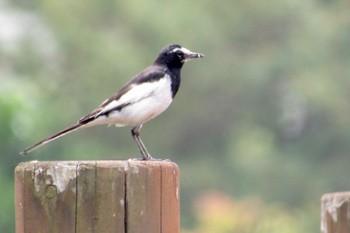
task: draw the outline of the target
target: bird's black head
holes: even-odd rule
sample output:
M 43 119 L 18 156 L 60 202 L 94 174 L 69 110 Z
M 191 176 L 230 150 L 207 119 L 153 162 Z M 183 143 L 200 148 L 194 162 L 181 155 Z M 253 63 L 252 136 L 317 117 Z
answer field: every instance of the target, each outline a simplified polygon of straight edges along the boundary
M 158 57 L 155 62 L 155 63 L 163 65 L 167 65 L 170 68 L 181 68 L 185 62 L 186 61 L 196 58 L 200 58 L 205 56 L 204 55 L 199 53 L 192 52 L 189 50 L 179 45 L 175 44 L 171 44 L 162 49 Z

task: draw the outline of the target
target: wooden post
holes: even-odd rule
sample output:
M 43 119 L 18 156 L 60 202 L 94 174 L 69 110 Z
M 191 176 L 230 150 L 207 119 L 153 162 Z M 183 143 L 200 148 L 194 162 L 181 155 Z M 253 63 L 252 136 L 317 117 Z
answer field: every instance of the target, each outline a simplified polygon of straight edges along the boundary
M 129 160 L 127 161 L 71 161 L 49 162 L 27 162 L 19 164 L 16 168 L 15 173 L 16 229 L 16 233 L 115 233 L 180 233 L 179 186 L 179 169 L 175 163 L 164 161 L 141 161 Z
M 330 193 L 323 196 L 321 200 L 322 204 L 321 217 L 322 217 L 321 222 L 321 231 L 324 233 L 350 233 L 350 192 L 344 192 L 340 193 Z

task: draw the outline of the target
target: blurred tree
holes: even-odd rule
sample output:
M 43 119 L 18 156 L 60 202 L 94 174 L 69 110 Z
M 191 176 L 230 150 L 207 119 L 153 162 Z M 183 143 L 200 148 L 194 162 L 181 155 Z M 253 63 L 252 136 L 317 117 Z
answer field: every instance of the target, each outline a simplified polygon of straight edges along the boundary
M 202 194 L 198 199 L 196 203 L 196 214 L 199 222 L 195 229 L 187 232 L 188 233 L 263 233 L 267 232 L 274 233 L 289 233 L 300 232 L 298 221 L 285 210 L 272 204 L 266 206 L 257 198 L 249 198 L 239 201 L 234 200 L 222 193 L 214 192 L 208 192 Z

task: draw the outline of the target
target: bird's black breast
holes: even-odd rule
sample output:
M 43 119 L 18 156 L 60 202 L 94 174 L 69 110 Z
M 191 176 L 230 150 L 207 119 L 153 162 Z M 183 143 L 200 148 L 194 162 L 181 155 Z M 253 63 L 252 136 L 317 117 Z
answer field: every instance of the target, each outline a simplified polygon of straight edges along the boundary
M 173 71 L 169 71 L 169 73 L 171 80 L 171 84 L 172 98 L 174 98 L 178 91 L 180 86 L 181 78 L 180 70 L 176 70 L 175 72 Z

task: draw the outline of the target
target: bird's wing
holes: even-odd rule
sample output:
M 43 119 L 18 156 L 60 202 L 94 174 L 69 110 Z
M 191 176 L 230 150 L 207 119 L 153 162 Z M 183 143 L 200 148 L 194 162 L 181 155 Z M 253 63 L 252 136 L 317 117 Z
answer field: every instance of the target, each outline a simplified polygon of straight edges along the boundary
M 137 102 L 152 95 L 157 88 L 157 86 L 151 83 L 158 80 L 166 75 L 166 70 L 160 67 L 151 66 L 146 69 L 142 72 L 137 75 L 114 95 L 108 99 L 107 99 L 96 109 L 87 115 L 83 117 L 79 120 L 79 123 L 85 124 L 100 116 L 109 114 L 114 111 L 121 111 L 125 107 L 129 105 Z

